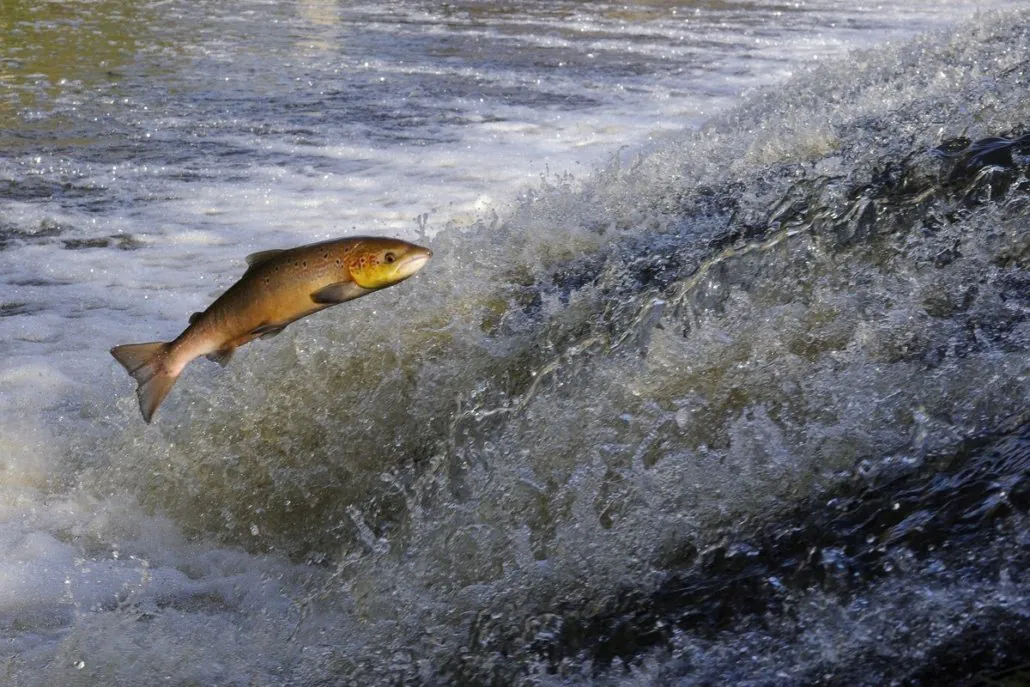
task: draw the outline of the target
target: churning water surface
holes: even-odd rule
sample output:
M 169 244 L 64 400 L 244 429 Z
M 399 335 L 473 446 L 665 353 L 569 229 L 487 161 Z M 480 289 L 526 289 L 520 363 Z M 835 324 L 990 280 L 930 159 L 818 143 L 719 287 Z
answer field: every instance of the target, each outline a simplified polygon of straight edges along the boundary
M 0 9 L 0 625 L 2 685 L 673 684 L 971 684 L 1026 679 L 1030 532 L 1030 357 L 1029 14 L 1013 2 L 728 2 L 540 3 L 114 2 L 4 3 Z M 246 347 L 226 370 L 201 360 L 189 367 L 151 427 L 141 423 L 129 379 L 106 352 L 113 344 L 171 338 L 242 272 L 244 254 L 352 233 L 392 234 L 429 243 L 436 257 L 415 280 L 295 324 L 283 336 Z

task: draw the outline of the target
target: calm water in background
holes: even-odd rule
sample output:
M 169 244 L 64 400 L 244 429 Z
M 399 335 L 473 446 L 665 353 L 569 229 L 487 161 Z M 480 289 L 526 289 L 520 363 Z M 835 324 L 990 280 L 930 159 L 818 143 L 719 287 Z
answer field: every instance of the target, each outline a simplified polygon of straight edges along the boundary
M 905 278 L 891 267 L 853 313 L 846 301 L 854 286 L 829 285 L 809 316 L 791 314 L 783 302 L 752 341 L 729 322 L 691 329 L 684 343 L 639 341 L 648 358 L 610 361 L 618 314 L 637 327 L 667 316 L 632 267 L 645 255 L 671 253 L 695 232 L 675 205 L 701 187 L 731 188 L 760 206 L 779 197 L 753 180 L 783 176 L 783 165 L 826 155 L 846 136 L 819 118 L 863 116 L 888 123 L 865 150 L 903 131 L 928 79 L 971 79 L 939 56 L 890 67 L 899 46 L 920 31 L 956 27 L 919 49 L 952 40 L 975 47 L 980 9 L 1021 6 L 1012 2 L 488 3 L 173 2 L 5 3 L 0 8 L 0 462 L 0 673 L 12 684 L 324 684 L 497 679 L 642 681 L 724 673 L 727 652 L 751 652 L 757 674 L 792 684 L 811 667 L 849 663 L 832 616 L 811 609 L 844 601 L 812 596 L 794 610 L 827 639 L 787 656 L 778 643 L 806 628 L 787 621 L 768 643 L 682 639 L 674 651 L 634 654 L 635 668 L 590 666 L 605 633 L 582 631 L 586 654 L 567 649 L 567 665 L 534 645 L 573 631 L 564 610 L 602 607 L 631 584 L 652 591 L 683 550 L 719 539 L 719 527 L 807 497 L 812 483 L 904 445 L 921 431 L 942 447 L 1026 404 L 1024 339 L 951 371 L 949 379 L 982 381 L 988 410 L 962 406 L 960 388 L 923 390 L 882 410 L 866 402 L 906 373 L 855 349 L 902 335 L 878 331 L 879 322 L 915 316 L 899 308 L 873 311 Z M 152 428 L 139 421 L 130 381 L 106 354 L 112 344 L 171 338 L 239 274 L 246 253 L 357 232 L 430 239 L 438 255 L 424 276 L 247 349 L 226 372 L 200 361 L 188 370 Z M 815 330 L 837 316 L 863 325 L 835 330 L 794 381 L 746 373 L 732 394 L 718 385 L 762 356 L 739 350 L 704 373 L 706 346 L 777 352 L 782 329 Z M 791 103 L 791 75 L 872 45 L 798 89 L 797 120 L 781 117 L 785 105 L 726 114 L 751 88 L 777 86 Z M 941 137 L 985 127 L 1002 107 L 983 99 L 965 121 L 940 119 Z M 826 177 L 860 176 L 856 152 L 814 165 Z M 718 317 L 752 311 L 746 287 L 732 283 Z M 713 117 L 721 121 L 700 137 L 722 155 L 694 151 L 691 134 Z M 848 90 L 850 69 L 863 84 L 893 73 L 859 98 Z M 764 389 L 809 404 L 794 418 Z M 616 249 L 621 231 L 640 245 Z M 793 276 L 769 288 L 788 292 Z

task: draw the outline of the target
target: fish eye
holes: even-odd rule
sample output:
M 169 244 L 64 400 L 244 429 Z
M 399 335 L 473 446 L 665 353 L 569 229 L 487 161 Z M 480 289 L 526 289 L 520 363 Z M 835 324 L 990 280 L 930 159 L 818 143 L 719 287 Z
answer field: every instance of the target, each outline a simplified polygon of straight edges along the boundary
M 394 262 L 396 258 L 395 254 L 392 252 L 387 252 L 384 256 L 384 261 L 389 264 Z

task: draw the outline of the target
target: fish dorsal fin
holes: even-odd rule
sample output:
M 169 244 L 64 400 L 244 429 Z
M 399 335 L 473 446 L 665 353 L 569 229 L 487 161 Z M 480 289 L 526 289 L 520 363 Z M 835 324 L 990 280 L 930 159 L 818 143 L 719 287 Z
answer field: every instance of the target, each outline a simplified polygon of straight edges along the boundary
M 193 312 L 189 317 L 189 324 L 193 324 L 202 314 L 201 312 Z
M 347 282 L 340 282 L 329 285 L 311 294 L 312 300 L 316 303 L 330 305 L 344 302 L 361 296 L 371 291 L 359 286 L 353 282 L 349 281 Z
M 271 249 L 253 253 L 245 257 L 249 270 L 265 262 L 279 254 L 285 251 L 283 249 Z

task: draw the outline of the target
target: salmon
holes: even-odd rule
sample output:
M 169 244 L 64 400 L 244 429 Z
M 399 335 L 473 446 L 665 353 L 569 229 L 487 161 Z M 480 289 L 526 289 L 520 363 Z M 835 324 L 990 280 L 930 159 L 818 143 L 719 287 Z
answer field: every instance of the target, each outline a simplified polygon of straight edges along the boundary
M 174 341 L 130 344 L 113 347 L 110 352 L 138 383 L 137 394 L 143 418 L 148 424 L 186 365 L 203 355 L 225 367 L 237 348 L 255 339 L 275 336 L 292 322 L 332 306 L 399 283 L 421 270 L 432 256 L 432 250 L 399 239 L 368 237 L 348 237 L 286 249 L 261 251 L 247 257 L 248 268 L 243 276 L 202 312 L 192 314 L 189 325 Z

